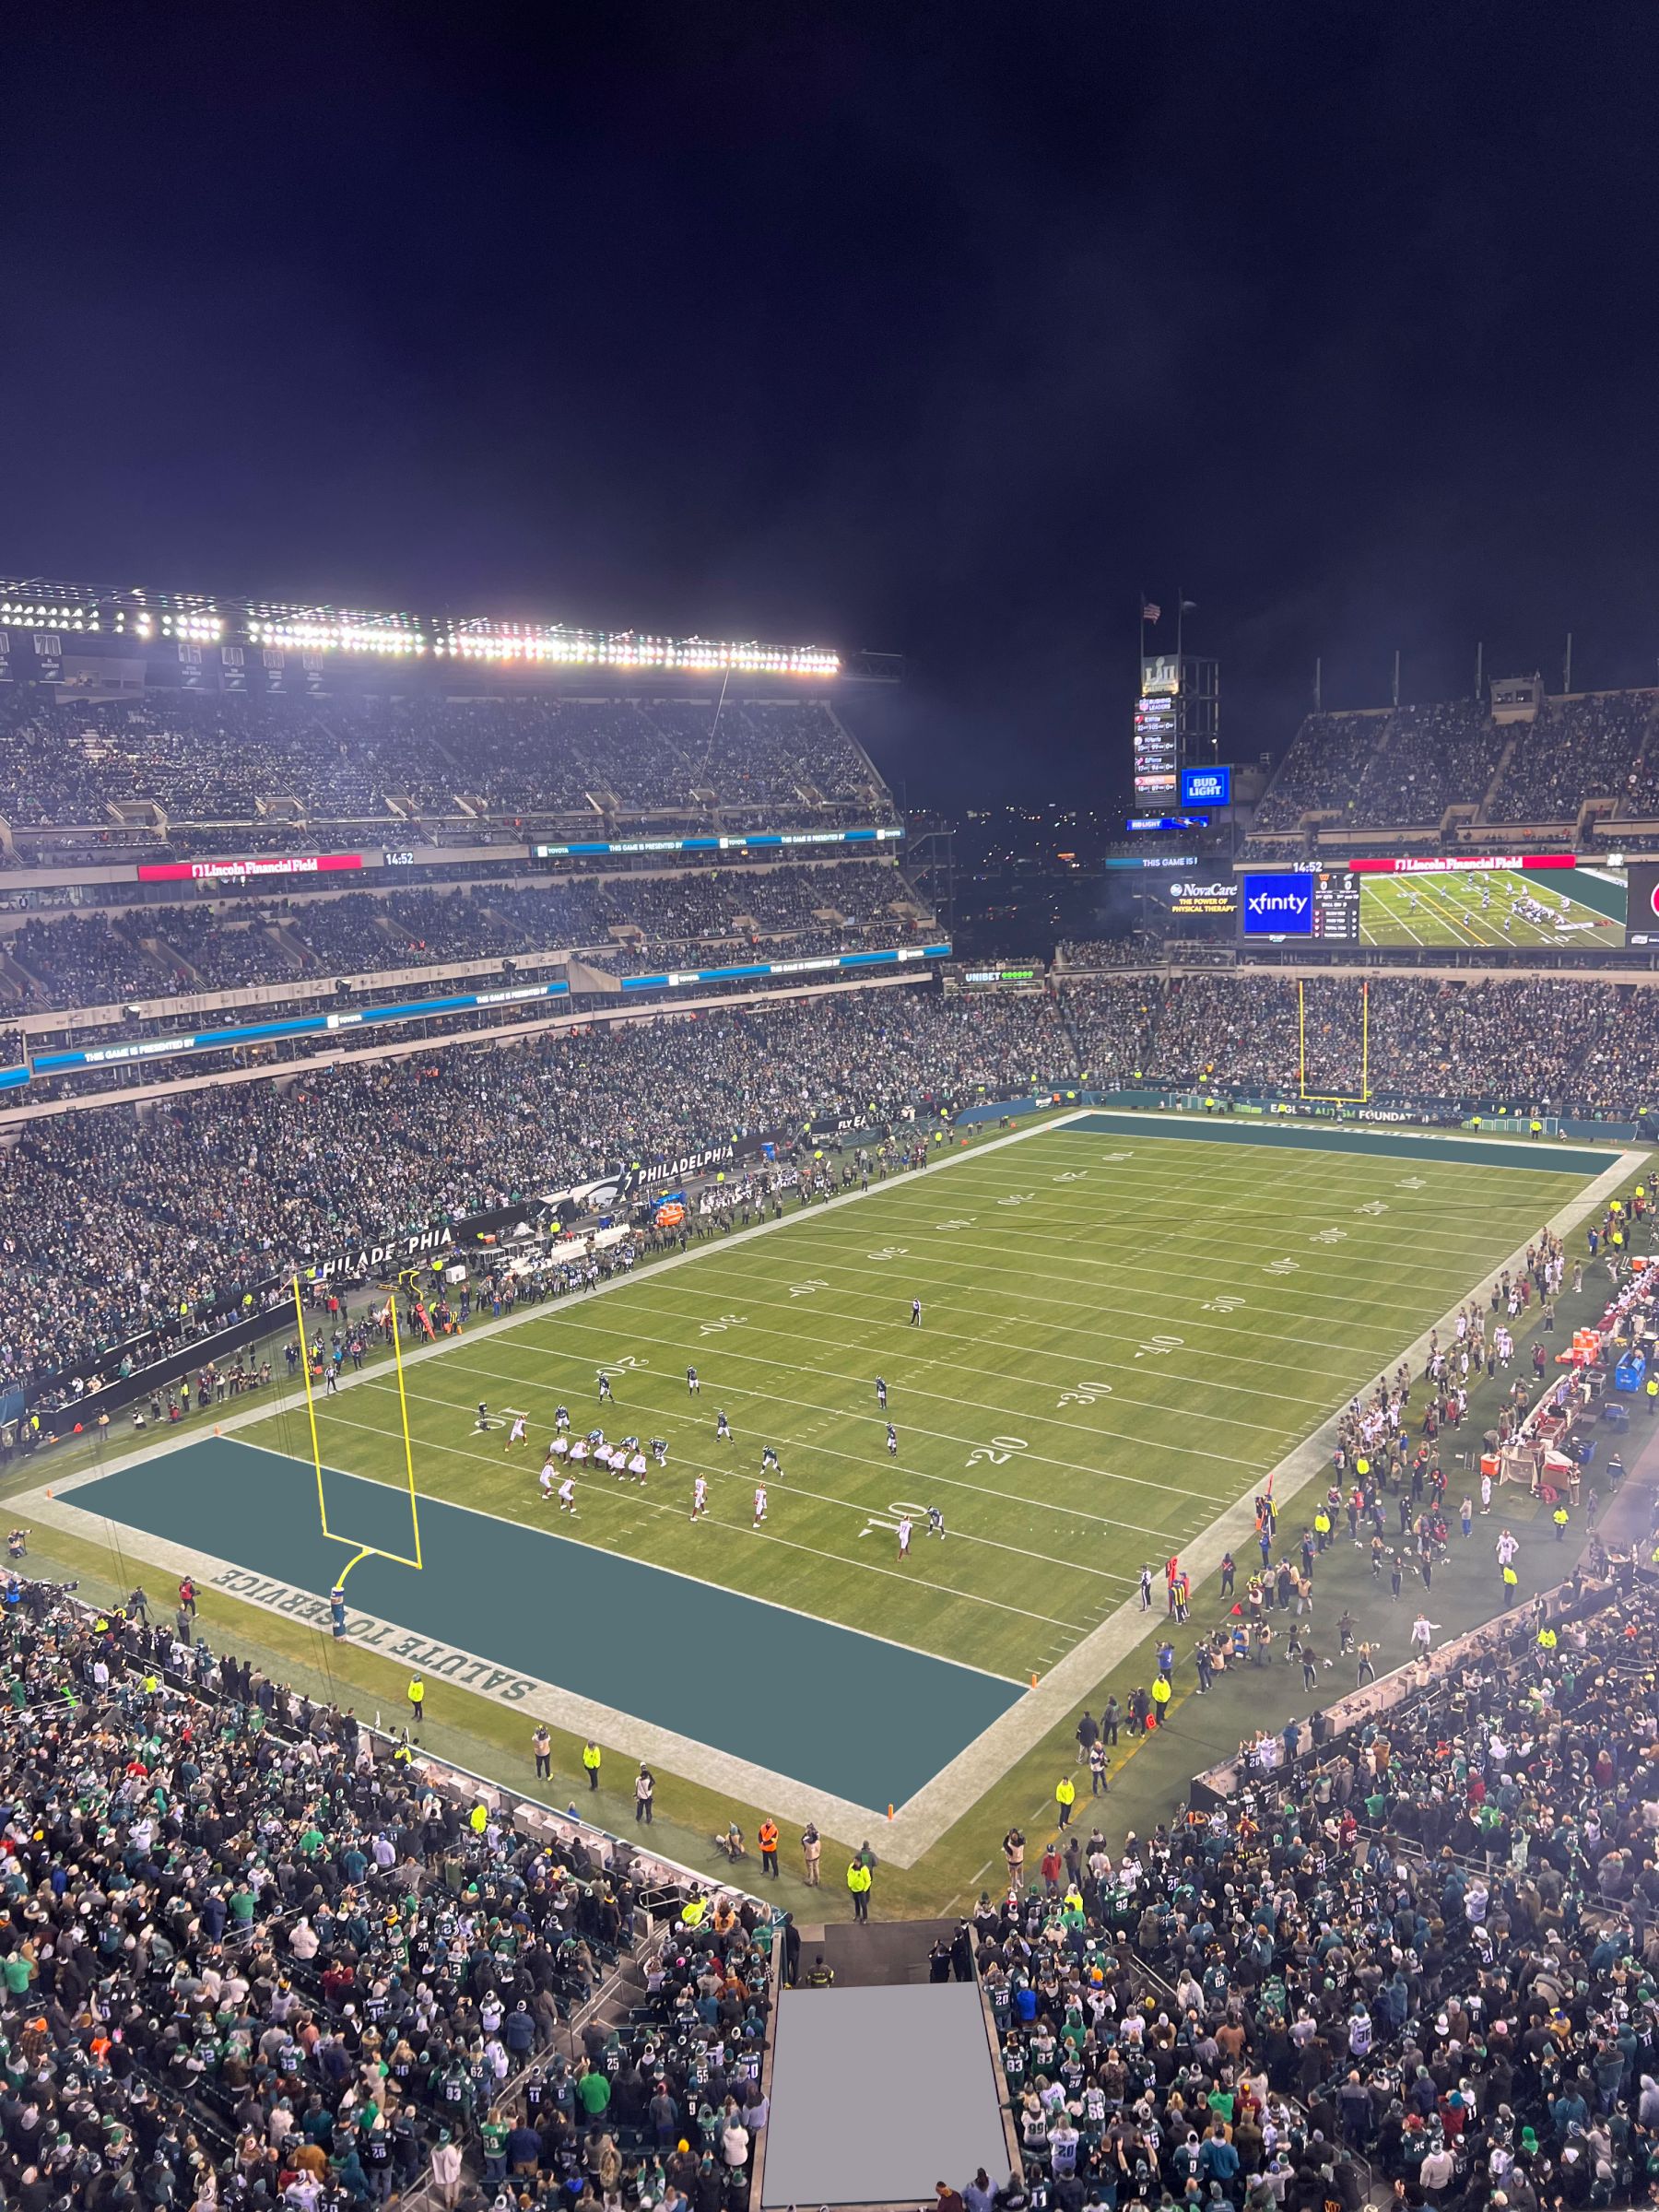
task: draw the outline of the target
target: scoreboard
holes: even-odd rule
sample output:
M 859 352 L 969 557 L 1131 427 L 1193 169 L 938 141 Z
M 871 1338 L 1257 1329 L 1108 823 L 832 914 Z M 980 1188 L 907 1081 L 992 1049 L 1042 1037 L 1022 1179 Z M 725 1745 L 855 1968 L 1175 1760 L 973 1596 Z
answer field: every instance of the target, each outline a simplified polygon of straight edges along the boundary
M 1176 700 L 1167 697 L 1143 697 L 1135 706 L 1134 742 L 1134 789 L 1137 801 L 1175 798 L 1180 761 Z
M 1335 942 L 1358 943 L 1360 935 L 1360 882 L 1346 869 L 1338 871 L 1319 871 L 1314 873 L 1313 936 Z

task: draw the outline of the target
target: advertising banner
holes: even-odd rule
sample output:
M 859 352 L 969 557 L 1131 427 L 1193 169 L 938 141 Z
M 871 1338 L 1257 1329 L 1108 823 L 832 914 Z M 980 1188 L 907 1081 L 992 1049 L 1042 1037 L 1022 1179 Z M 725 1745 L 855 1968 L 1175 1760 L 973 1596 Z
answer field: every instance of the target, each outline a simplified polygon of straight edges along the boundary
M 317 855 L 278 855 L 257 857 L 211 858 L 173 863 L 140 865 L 135 872 L 140 882 L 244 880 L 266 877 L 283 877 L 359 869 L 364 865 L 361 853 Z
M 1241 926 L 1244 935 L 1312 935 L 1313 887 L 1310 873 L 1245 873 L 1240 900 Z

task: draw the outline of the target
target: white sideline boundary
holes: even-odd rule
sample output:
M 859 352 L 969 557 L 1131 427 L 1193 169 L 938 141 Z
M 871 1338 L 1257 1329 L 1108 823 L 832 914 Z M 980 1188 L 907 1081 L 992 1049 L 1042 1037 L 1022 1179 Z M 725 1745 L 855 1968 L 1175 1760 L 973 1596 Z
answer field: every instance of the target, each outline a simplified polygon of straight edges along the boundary
M 477 1654 L 452 1651 L 401 1625 L 361 1614 L 351 1641 L 401 1659 L 412 1658 L 470 1690 L 734 1797 L 745 1806 L 765 1806 L 792 1819 L 812 1819 L 830 1837 L 847 1842 L 881 1830 L 887 1859 L 903 1869 L 915 1865 L 1043 1735 L 1057 1728 L 1147 1634 L 1147 1616 L 1133 1594 L 888 1818 L 884 1808 L 864 1806 L 535 1678 L 513 1675 Z M 737 1231 L 568 1298 L 472 1326 L 462 1337 L 418 1347 L 405 1357 L 406 1368 L 650 1278 L 914 1181 L 902 1175 Z M 182 1574 L 188 1568 L 215 1588 L 286 1618 L 327 1621 L 326 1600 L 224 1560 L 204 1567 L 203 1556 L 132 1529 L 134 1552 Z M 176 1451 L 183 1440 L 171 1438 L 81 1472 L 17 1498 L 36 1520 L 92 1541 L 107 1542 L 111 1523 L 69 1502 L 76 1488 Z M 1130 1114 L 1152 1135 L 1194 1124 L 1189 1114 L 1084 1107 L 942 1156 L 922 1173 L 927 1176 L 1043 1135 L 1098 1133 L 1072 1125 L 1099 1112 Z M 1194 1585 L 1218 1570 L 1223 1550 L 1245 1544 L 1254 1531 L 1254 1499 L 1267 1477 L 1258 1471 L 1242 1495 L 1182 1548 Z M 1648 1161 L 1647 1150 L 1624 1148 L 1545 1225 L 1563 1241 Z M 1340 1418 L 1339 1407 L 1271 1470 L 1276 1495 L 1288 1502 L 1327 1459 Z M 231 1416 L 216 1426 L 224 1436 L 305 1406 L 302 1389 Z M 1457 1303 L 1384 1364 L 1422 1369 L 1431 1332 L 1450 1332 L 1468 1290 Z M 1377 1134 L 1433 1140 L 1450 1162 L 1486 1137 L 1390 1127 Z M 341 1378 L 340 1393 L 383 1379 L 378 1369 Z M 1524 1262 L 1524 1244 L 1487 1272 L 1515 1268 Z M 1357 1146 L 1347 1158 L 1388 1157 Z M 1284 1124 L 1288 1147 L 1303 1124 Z M 235 1589 L 223 1576 L 255 1586 Z

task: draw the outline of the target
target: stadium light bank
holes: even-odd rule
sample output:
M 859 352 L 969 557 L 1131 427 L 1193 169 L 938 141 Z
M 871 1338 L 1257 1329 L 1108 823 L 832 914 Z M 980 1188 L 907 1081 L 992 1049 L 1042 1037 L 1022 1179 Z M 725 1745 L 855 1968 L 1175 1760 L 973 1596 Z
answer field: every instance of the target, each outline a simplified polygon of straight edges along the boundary
M 345 609 L 329 606 L 76 585 L 36 579 L 0 579 L 0 624 L 28 630 L 98 633 L 144 643 L 165 641 L 189 644 L 242 643 L 273 651 L 446 658 L 468 661 L 832 678 L 844 672 L 841 654 L 825 648 L 648 635 L 632 630 L 605 631 L 570 626 Z

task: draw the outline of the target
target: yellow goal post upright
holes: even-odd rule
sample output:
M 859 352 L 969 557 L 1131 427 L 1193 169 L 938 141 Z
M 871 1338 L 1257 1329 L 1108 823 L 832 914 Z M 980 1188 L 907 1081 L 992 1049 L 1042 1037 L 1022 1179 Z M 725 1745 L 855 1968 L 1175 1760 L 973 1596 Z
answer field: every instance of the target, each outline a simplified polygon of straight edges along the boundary
M 295 1273 L 293 1289 L 312 1458 L 316 1480 L 321 1532 L 325 1539 L 352 1547 L 354 1552 L 337 1579 L 342 1588 L 352 1569 L 363 1559 L 373 1555 L 420 1571 L 423 1568 L 421 1537 L 394 1288 L 387 1293 L 387 1313 L 397 1382 L 414 1556 L 394 1552 L 342 1534 L 329 1525 L 324 1468 L 321 1457 L 314 1392 L 312 1374 L 311 1336 L 302 1302 L 300 1277 Z
M 1342 1104 L 1366 1104 L 1371 1097 L 1369 1076 L 1369 981 L 1359 982 L 1361 1007 L 1361 1048 L 1360 1088 L 1358 1094 L 1320 1093 L 1309 1090 L 1307 1081 L 1305 980 L 1298 979 L 1299 1073 L 1300 1097 L 1305 1101 Z

